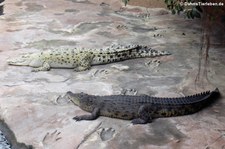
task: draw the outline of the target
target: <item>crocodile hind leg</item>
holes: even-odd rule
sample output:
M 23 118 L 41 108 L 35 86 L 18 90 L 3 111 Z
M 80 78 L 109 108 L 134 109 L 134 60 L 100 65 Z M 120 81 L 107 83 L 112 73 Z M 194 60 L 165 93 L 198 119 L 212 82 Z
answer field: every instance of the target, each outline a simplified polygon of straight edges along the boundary
M 79 62 L 78 60 L 78 66 L 74 68 L 74 71 L 80 72 L 78 71 L 83 71 L 87 70 L 91 68 L 92 58 L 93 60 L 93 55 L 92 55 L 88 53 L 89 54 L 85 54 L 81 55 L 81 59 L 79 56 L 78 58 Z
M 42 66 L 37 68 L 33 68 L 32 72 L 45 71 L 49 71 L 50 70 L 50 66 L 49 63 L 45 62 L 44 62 Z
M 77 121 L 86 120 L 94 120 L 98 118 L 100 114 L 100 108 L 94 108 L 94 109 L 90 115 L 87 115 L 75 116 L 73 119 Z
M 149 109 L 150 111 L 151 106 L 149 105 L 143 105 L 139 108 L 138 112 L 139 118 L 134 119 L 130 122 L 135 125 L 136 124 L 144 124 L 148 123 L 152 121 L 152 119 Z

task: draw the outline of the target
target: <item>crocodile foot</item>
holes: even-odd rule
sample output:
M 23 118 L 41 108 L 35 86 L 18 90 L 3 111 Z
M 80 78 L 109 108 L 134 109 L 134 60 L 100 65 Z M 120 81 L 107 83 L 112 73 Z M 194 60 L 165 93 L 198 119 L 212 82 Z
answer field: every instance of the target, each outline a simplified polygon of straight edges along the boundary
M 92 76 L 93 77 L 105 77 L 111 72 L 107 69 L 100 69 L 95 71 L 91 74 Z
M 160 60 L 154 59 L 156 60 L 152 60 L 145 63 L 145 65 L 151 68 L 155 68 L 159 66 L 161 64 Z
M 76 116 L 73 118 L 75 121 L 88 120 L 94 120 L 98 118 L 99 117 L 100 109 L 98 108 L 94 108 L 94 109 L 90 115 L 86 115 Z
M 114 136 L 115 132 L 115 129 L 111 128 L 102 128 L 100 131 L 99 135 L 102 141 L 106 141 L 110 139 Z
M 74 118 L 73 116 L 73 120 L 78 121 L 84 120 L 85 119 L 81 116 L 75 116 Z
M 130 122 L 134 125 L 139 124 L 146 124 L 150 122 L 152 122 L 146 119 L 136 118 L 138 119 L 134 119 Z
M 121 91 L 121 95 L 137 95 L 138 91 L 135 89 L 124 89 Z
M 49 147 L 50 146 L 55 142 L 63 138 L 60 137 L 61 132 L 60 132 L 56 130 L 54 132 L 50 133 L 49 132 L 47 133 L 46 134 L 43 139 L 42 142 L 45 147 L 48 146 Z

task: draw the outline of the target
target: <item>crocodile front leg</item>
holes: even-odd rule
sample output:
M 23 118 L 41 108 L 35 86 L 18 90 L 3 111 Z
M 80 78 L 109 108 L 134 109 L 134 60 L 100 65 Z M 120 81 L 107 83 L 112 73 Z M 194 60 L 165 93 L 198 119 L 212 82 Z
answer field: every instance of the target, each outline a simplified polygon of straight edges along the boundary
M 73 119 L 77 121 L 86 120 L 94 120 L 98 118 L 100 114 L 100 108 L 94 108 L 94 109 L 91 114 L 92 115 L 87 115 L 75 116 Z
M 152 117 L 150 113 L 151 109 L 151 105 L 144 105 L 140 106 L 140 107 L 138 111 L 139 118 L 135 119 L 134 119 L 130 122 L 135 125 L 138 124 L 144 124 L 148 123 L 152 121 Z
M 44 61 L 43 66 L 37 68 L 33 68 L 32 72 L 45 71 L 49 71 L 51 67 L 50 67 L 49 63 L 45 62 Z

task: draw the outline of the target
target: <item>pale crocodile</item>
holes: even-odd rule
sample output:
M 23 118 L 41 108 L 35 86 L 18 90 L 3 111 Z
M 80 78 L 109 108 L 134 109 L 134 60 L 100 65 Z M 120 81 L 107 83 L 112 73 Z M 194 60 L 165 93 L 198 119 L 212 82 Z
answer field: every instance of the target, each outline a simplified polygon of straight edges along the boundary
M 47 71 L 51 69 L 49 68 L 74 68 L 75 71 L 82 71 L 90 69 L 92 65 L 97 65 L 104 64 L 121 61 L 131 59 L 137 58 L 152 57 L 162 56 L 166 55 L 170 55 L 170 53 L 166 51 L 158 51 L 153 49 L 146 46 L 134 45 L 136 46 L 118 47 L 113 49 L 115 50 L 101 50 L 103 49 L 96 50 L 74 49 L 66 49 L 52 50 L 48 50 L 38 53 L 29 54 L 23 55 L 17 58 L 7 60 L 8 64 L 13 65 L 30 66 L 35 68 L 31 71 Z

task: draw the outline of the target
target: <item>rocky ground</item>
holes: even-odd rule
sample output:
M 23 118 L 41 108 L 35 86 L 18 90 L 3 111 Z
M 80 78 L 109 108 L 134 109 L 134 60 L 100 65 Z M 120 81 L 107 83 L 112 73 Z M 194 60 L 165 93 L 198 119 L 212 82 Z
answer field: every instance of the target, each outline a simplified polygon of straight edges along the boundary
M 172 16 L 168 10 L 161 8 L 148 8 L 132 6 L 124 7 L 120 1 L 112 0 L 105 2 L 101 0 L 61 0 L 53 1 L 43 0 L 37 1 L 21 0 L 9 0 L 4 3 L 4 15 L 0 16 L 0 102 L 0 115 L 14 132 L 18 141 L 32 145 L 37 149 L 66 149 L 83 148 L 87 149 L 102 148 L 144 149 L 151 148 L 216 148 L 225 148 L 225 102 L 223 97 L 210 107 L 205 109 L 198 113 L 188 116 L 157 119 L 151 124 L 132 126 L 129 121 L 101 117 L 94 121 L 86 121 L 76 122 L 71 119 L 75 116 L 86 113 L 62 98 L 67 91 L 78 92 L 84 92 L 96 95 L 127 94 L 145 94 L 154 96 L 173 97 L 194 94 L 206 90 L 212 90 L 218 87 L 223 95 L 225 90 L 224 62 L 225 49 L 220 47 L 210 47 L 210 64 L 208 68 L 208 80 L 195 84 L 195 79 L 198 71 L 201 28 L 199 20 L 188 20 L 181 16 Z M 158 50 L 168 50 L 172 55 L 153 59 L 149 58 L 130 60 L 122 62 L 92 67 L 89 71 L 75 72 L 71 69 L 53 69 L 47 72 L 32 72 L 30 67 L 11 66 L 7 65 L 6 60 L 24 53 L 31 53 L 49 49 L 82 47 L 89 48 L 100 48 L 109 46 L 114 43 L 126 45 L 133 44 L 149 45 Z

